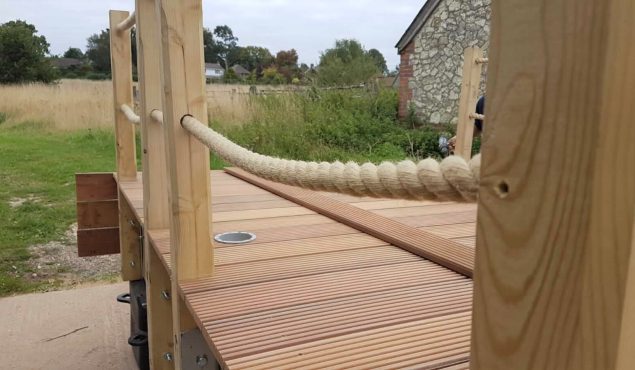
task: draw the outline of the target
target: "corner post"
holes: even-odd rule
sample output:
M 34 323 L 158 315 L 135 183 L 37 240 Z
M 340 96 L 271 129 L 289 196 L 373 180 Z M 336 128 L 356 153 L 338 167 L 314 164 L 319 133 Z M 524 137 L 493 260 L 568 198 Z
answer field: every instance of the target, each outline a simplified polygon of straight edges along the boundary
M 635 3 L 631 0 L 554 0 L 543 2 L 528 0 L 492 0 L 492 39 L 488 77 L 487 124 L 484 131 L 477 231 L 471 365 L 473 369 L 632 369 L 635 363 L 633 347 L 635 320 L 635 260 L 633 253 L 635 210 L 635 135 L 635 108 L 634 29 Z
M 109 14 L 110 22 L 110 34 L 111 68 L 113 91 L 117 165 L 117 176 L 120 181 L 135 181 L 137 176 L 135 142 L 135 128 L 126 118 L 119 108 L 123 103 L 132 106 L 133 102 L 132 95 L 132 72 L 131 49 L 130 30 L 117 31 L 117 25 L 128 17 L 129 13 L 125 11 L 110 10 Z
M 174 364 L 165 359 L 165 354 L 174 352 L 172 316 L 172 306 L 170 301 L 165 299 L 165 295 L 172 297 L 170 278 L 168 272 L 150 243 L 149 230 L 169 229 L 168 182 L 165 148 L 162 125 L 151 118 L 150 113 L 155 109 L 162 110 L 161 74 L 159 61 L 161 52 L 159 20 L 155 0 L 136 0 L 136 28 L 138 84 L 139 110 L 141 121 L 143 183 L 144 227 L 144 272 L 148 310 L 148 335 L 150 368 L 155 369 L 174 369 Z
M 456 139 L 455 154 L 460 156 L 467 160 L 471 159 L 474 130 L 474 120 L 471 116 L 475 111 L 475 107 L 479 97 L 479 89 L 482 71 L 482 64 L 476 61 L 483 56 L 481 49 L 476 47 L 465 48 L 462 81 L 459 104 L 459 112 Z
M 207 114 L 204 73 L 202 23 L 202 0 L 159 0 L 157 4 L 161 27 L 162 51 L 161 55 L 164 122 L 163 121 L 167 164 L 168 165 L 172 271 L 172 303 L 174 351 L 175 368 L 180 369 L 180 335 L 184 326 L 193 324 L 188 322 L 186 312 L 181 312 L 184 307 L 178 287 L 179 282 L 211 275 L 213 271 L 213 253 L 210 235 L 210 160 L 208 148 L 187 132 L 181 125 L 181 118 L 189 114 L 207 123 Z

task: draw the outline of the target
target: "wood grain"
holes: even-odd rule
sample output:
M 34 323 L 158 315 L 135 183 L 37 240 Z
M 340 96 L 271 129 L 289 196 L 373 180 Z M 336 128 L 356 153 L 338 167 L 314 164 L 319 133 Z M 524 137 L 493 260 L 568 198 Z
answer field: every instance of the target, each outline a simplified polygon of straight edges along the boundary
M 132 75 L 131 44 L 130 29 L 123 31 L 116 31 L 110 32 L 110 44 L 111 70 L 113 86 L 113 94 L 115 126 L 117 173 L 120 180 L 135 180 L 137 175 L 136 162 L 135 137 L 135 129 L 134 125 L 130 123 L 120 109 L 122 103 L 133 107 L 132 90 Z M 116 30 L 118 24 L 127 18 L 130 14 L 126 11 L 122 11 L 110 10 L 110 30 Z
M 547 2 L 520 0 L 494 0 L 492 4 L 492 39 L 488 77 L 487 123 L 483 140 L 476 251 L 475 294 L 471 365 L 475 369 L 537 369 L 616 369 L 622 319 L 635 314 L 623 310 L 632 244 L 635 198 L 635 126 L 632 121 L 635 115 L 634 30 L 635 6 L 631 0 L 554 0 Z
M 78 256 L 81 257 L 88 257 L 121 253 L 120 252 L 119 245 L 119 227 L 112 227 L 108 228 L 80 229 L 77 232 Z
M 469 160 L 472 155 L 472 147 L 474 131 L 474 119 L 469 116 L 477 111 L 475 109 L 479 96 L 480 84 L 482 72 L 482 64 L 475 61 L 483 57 L 483 53 L 479 47 L 470 47 L 465 49 L 464 53 L 462 82 L 459 100 L 459 113 L 457 127 L 455 154 Z

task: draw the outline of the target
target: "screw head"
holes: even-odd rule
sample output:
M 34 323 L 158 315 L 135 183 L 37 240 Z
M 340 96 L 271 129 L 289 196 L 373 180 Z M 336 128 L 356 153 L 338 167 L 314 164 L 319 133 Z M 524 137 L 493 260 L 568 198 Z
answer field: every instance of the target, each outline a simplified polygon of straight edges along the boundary
M 135 267 L 135 262 L 134 261 L 130 261 L 129 263 L 131 267 Z
M 205 367 L 208 363 L 208 359 L 206 355 L 199 355 L 197 356 L 196 357 L 196 363 L 199 368 L 201 368 Z
M 167 352 L 163 354 L 163 357 L 166 361 L 171 362 L 173 360 L 173 356 L 172 353 L 168 352 Z
M 168 300 L 170 300 L 170 293 L 168 291 L 164 290 L 161 293 L 162 298 L 167 301 Z

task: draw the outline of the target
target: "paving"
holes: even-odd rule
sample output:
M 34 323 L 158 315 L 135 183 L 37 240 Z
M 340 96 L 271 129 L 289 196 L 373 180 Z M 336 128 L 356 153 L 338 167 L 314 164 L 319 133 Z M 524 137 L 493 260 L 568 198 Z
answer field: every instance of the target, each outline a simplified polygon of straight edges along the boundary
M 127 343 L 130 327 L 129 306 L 115 301 L 116 296 L 128 290 L 128 283 L 101 285 L 62 291 L 8 297 L 0 299 L 0 345 L 2 356 L 2 369 L 35 370 L 43 369 L 52 370 L 119 369 L 123 370 L 136 369 L 134 358 L 130 347 Z

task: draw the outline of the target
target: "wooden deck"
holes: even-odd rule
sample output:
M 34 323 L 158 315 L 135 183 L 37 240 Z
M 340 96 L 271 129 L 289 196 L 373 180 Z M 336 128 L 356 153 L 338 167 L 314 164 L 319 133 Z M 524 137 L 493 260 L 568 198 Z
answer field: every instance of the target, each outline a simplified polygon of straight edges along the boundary
M 374 368 L 467 369 L 470 343 L 472 280 L 465 276 L 281 197 L 222 171 L 212 171 L 213 233 L 240 230 L 254 232 L 258 237 L 253 243 L 240 246 L 215 245 L 216 270 L 214 276 L 180 284 L 187 305 L 221 364 L 230 369 L 287 368 Z M 402 230 L 422 230 L 450 245 L 468 252 L 474 247 L 476 205 L 387 200 L 323 193 L 334 200 L 400 223 Z M 125 198 L 135 209 L 137 218 L 142 222 L 142 185 L 139 181 L 119 183 Z M 151 243 L 161 256 L 166 268 L 170 267 L 169 230 L 150 230 Z

